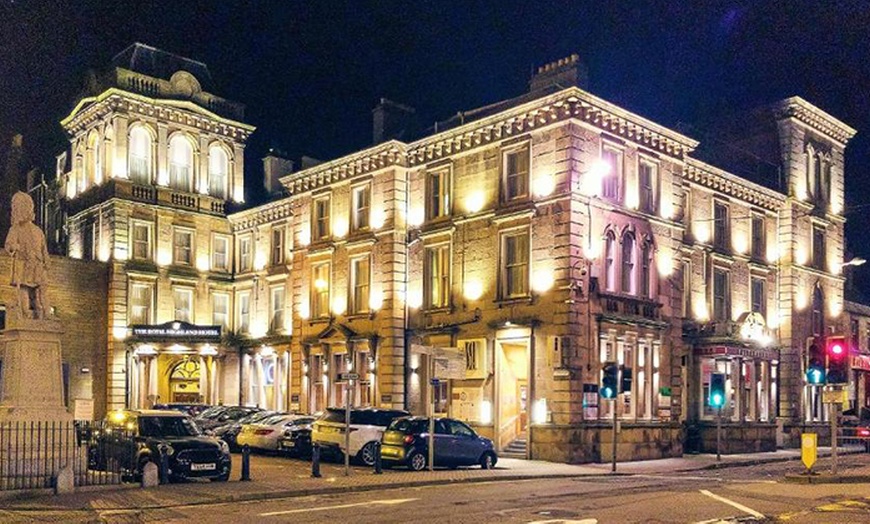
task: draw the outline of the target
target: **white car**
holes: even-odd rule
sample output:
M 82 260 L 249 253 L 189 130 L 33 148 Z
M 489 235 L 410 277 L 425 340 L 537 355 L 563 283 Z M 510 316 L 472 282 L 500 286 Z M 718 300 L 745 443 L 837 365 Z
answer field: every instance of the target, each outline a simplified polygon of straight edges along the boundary
M 350 425 L 349 455 L 357 459 L 364 464 L 370 466 L 374 464 L 376 456 L 376 443 L 380 441 L 387 426 L 396 418 L 409 415 L 407 411 L 399 410 L 367 408 L 351 410 Z M 326 453 L 345 454 L 345 408 L 328 408 L 318 420 L 313 424 L 311 440 L 313 445 L 319 445 Z
M 243 425 L 236 439 L 238 446 L 243 446 L 247 444 L 250 448 L 271 451 L 277 451 L 279 447 L 279 439 L 284 435 L 284 431 L 292 426 L 308 424 L 314 421 L 314 417 L 283 413 L 268 417 L 255 423 Z

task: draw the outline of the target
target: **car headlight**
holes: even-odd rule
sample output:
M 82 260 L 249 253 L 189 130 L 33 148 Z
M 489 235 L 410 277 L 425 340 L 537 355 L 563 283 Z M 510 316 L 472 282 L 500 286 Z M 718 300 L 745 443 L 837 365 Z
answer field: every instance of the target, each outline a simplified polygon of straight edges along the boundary
M 171 445 L 167 444 L 163 444 L 161 448 L 162 452 L 166 454 L 168 456 L 172 456 L 175 452 L 174 448 Z
M 229 449 L 228 445 L 225 441 L 221 440 L 219 440 L 220 451 L 224 454 L 228 454 L 229 453 Z

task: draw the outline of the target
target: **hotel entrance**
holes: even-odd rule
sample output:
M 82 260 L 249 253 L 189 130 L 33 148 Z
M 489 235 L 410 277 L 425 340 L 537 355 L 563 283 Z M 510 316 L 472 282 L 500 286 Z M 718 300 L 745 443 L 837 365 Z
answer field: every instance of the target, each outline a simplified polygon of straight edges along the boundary
M 507 338 L 499 338 L 496 343 L 495 367 L 496 375 L 495 385 L 497 393 L 496 397 L 495 442 L 498 450 L 515 449 L 524 454 L 529 420 L 529 357 L 529 334 L 527 329 L 510 329 L 501 335 L 507 335 Z
M 173 365 L 169 377 L 169 394 L 170 402 L 175 403 L 197 403 L 202 402 L 202 396 L 200 390 L 201 369 L 198 361 L 190 358 L 185 358 Z

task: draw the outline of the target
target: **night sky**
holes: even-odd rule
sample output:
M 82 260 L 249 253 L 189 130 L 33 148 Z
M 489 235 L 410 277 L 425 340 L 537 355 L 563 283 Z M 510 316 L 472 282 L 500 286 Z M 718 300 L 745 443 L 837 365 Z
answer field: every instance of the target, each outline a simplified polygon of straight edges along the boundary
M 23 133 L 31 162 L 52 174 L 55 154 L 63 150 L 67 140 L 58 122 L 69 112 L 89 69 L 104 69 L 113 56 L 135 40 L 207 63 L 217 86 L 217 94 L 247 104 L 246 121 L 258 127 L 247 151 L 248 185 L 259 182 L 260 158 L 269 147 L 278 147 L 297 159 L 301 154 L 328 160 L 371 144 L 371 110 L 381 96 L 415 107 L 425 127 L 456 113 L 524 93 L 533 67 L 576 52 L 589 65 L 590 91 L 618 105 L 700 140 L 715 118 L 798 94 L 860 131 L 847 148 L 847 234 L 850 253 L 870 259 L 870 246 L 865 240 L 870 222 L 870 1 L 717 2 L 713 1 L 528 1 L 369 1 L 112 1 L 0 0 L 0 155 L 15 132 Z M 870 264 L 852 271 L 862 284 L 870 282 Z

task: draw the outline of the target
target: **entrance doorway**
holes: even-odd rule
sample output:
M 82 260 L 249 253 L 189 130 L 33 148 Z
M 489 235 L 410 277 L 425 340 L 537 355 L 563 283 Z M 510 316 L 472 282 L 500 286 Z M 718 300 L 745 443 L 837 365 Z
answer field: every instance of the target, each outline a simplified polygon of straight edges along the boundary
M 503 450 L 516 440 L 524 442 L 528 424 L 529 394 L 528 384 L 529 376 L 529 342 L 527 337 L 522 339 L 502 340 L 497 341 L 496 362 L 496 382 L 498 406 L 496 413 L 495 428 L 496 444 L 499 450 Z
M 201 372 L 199 362 L 195 359 L 184 358 L 173 367 L 169 377 L 170 387 L 170 402 L 177 403 L 195 403 L 200 402 L 200 374 Z

